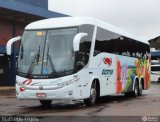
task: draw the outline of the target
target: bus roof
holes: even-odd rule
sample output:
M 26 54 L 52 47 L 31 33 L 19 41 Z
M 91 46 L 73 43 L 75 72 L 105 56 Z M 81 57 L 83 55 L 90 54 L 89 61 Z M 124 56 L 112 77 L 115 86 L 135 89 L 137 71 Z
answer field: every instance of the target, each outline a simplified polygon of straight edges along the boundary
M 58 18 L 54 18 L 46 19 L 34 22 L 28 25 L 27 25 L 25 29 L 27 30 L 42 29 L 60 28 L 61 28 L 77 26 L 85 24 L 97 25 L 99 27 L 103 28 L 107 30 L 127 37 L 141 42 L 146 44 L 150 44 L 147 41 L 140 39 L 137 38 L 131 34 L 120 29 L 112 25 L 98 19 L 87 17 L 62 17 Z

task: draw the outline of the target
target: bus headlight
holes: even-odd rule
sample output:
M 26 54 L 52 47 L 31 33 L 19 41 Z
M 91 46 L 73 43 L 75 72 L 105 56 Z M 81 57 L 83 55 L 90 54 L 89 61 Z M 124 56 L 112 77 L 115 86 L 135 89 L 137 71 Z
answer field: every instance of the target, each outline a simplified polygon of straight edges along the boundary
M 70 85 L 72 85 L 74 82 L 74 80 L 69 80 L 71 81 L 62 82 L 64 83 L 57 84 L 58 86 L 63 87 Z

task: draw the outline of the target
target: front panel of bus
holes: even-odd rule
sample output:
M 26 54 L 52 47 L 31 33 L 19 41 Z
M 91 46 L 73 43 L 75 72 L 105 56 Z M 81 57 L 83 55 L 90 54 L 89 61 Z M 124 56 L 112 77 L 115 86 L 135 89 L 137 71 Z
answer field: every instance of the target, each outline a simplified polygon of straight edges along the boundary
M 17 97 L 21 99 L 76 99 L 80 97 L 86 97 L 81 95 L 77 95 L 77 88 L 78 82 L 79 77 L 75 74 L 87 65 L 89 58 L 89 56 L 94 26 L 88 25 L 83 25 L 81 26 L 64 28 L 33 30 L 25 30 L 23 35 L 19 53 L 18 62 L 16 82 L 16 89 Z M 75 35 L 80 32 L 84 32 L 89 35 L 81 41 L 80 47 L 80 51 L 76 52 L 73 51 L 73 40 Z M 83 80 L 85 82 L 85 76 Z

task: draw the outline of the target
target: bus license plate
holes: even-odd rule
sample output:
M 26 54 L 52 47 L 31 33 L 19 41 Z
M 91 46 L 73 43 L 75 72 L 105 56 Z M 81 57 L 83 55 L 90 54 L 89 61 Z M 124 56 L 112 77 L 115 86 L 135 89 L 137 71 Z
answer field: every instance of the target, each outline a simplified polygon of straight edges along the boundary
M 40 98 L 45 98 L 46 96 L 46 94 L 44 93 L 36 93 L 36 96 Z

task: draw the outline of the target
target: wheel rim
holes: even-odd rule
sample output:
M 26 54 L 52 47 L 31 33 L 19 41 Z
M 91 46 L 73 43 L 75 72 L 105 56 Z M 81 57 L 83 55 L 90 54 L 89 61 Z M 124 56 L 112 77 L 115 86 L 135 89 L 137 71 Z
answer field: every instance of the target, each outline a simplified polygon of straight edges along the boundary
M 91 101 L 93 104 L 96 100 L 96 89 L 94 88 L 92 88 L 91 91 L 90 95 L 91 93 Z

